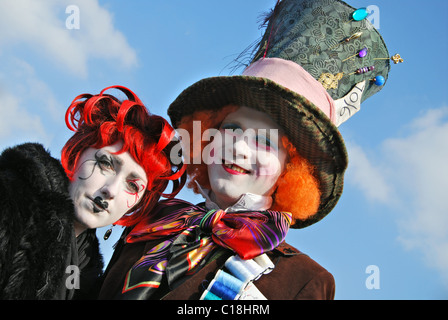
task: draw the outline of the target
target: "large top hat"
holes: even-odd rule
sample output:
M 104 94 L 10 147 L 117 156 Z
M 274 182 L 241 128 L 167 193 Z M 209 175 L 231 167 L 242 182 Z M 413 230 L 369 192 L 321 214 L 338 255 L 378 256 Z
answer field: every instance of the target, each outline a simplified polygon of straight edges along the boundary
M 320 220 L 331 211 L 342 194 L 344 174 L 348 161 L 345 145 L 337 127 L 360 109 L 361 102 L 381 89 L 386 82 L 390 68 L 389 53 L 383 40 L 379 33 L 367 19 L 368 13 L 366 9 L 356 9 L 339 0 L 279 0 L 274 8 L 266 18 L 267 29 L 262 39 L 255 49 L 251 63 L 240 76 L 229 76 L 206 78 L 185 89 L 169 107 L 168 114 L 176 128 L 184 117 L 196 111 L 218 109 L 230 104 L 250 107 L 267 113 L 284 129 L 288 137 L 302 156 L 315 166 L 321 192 L 321 200 L 318 212 L 306 220 L 297 220 L 292 227 L 301 228 L 308 226 Z M 397 55 L 391 58 L 395 62 L 402 62 L 401 58 Z

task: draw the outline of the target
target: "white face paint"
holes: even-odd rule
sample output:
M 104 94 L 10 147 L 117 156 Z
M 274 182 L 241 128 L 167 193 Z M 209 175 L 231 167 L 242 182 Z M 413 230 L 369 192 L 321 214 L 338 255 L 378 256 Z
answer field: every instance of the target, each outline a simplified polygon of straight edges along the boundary
M 132 157 L 129 152 L 118 154 L 114 154 L 122 148 L 123 143 L 119 142 L 115 144 L 98 149 L 90 148 L 84 151 L 81 156 L 75 169 L 74 178 L 69 188 L 69 194 L 74 203 L 75 209 L 75 230 L 77 235 L 87 229 L 97 228 L 109 225 L 114 223 L 118 220 L 127 212 L 137 205 L 145 191 L 147 186 L 147 177 L 144 170 Z
M 238 110 L 228 115 L 221 125 L 218 138 L 213 140 L 210 150 L 212 150 L 210 157 L 213 157 L 213 163 L 209 160 L 208 171 L 211 187 L 211 198 L 224 208 L 234 204 L 244 193 L 251 193 L 264 196 L 270 196 L 274 191 L 274 187 L 286 164 L 288 154 L 281 141 L 282 131 L 276 123 L 265 113 L 246 107 L 240 107 Z

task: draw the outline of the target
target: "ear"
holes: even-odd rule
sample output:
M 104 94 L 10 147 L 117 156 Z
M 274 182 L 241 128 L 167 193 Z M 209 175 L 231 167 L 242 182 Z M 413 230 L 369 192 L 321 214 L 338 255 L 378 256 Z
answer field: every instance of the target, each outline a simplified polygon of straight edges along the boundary
M 347 95 L 342 98 L 335 101 L 335 116 L 336 114 L 335 125 L 338 127 L 347 120 L 360 110 L 361 106 L 362 95 L 365 89 L 366 85 L 366 79 L 364 81 L 357 83 L 351 91 Z

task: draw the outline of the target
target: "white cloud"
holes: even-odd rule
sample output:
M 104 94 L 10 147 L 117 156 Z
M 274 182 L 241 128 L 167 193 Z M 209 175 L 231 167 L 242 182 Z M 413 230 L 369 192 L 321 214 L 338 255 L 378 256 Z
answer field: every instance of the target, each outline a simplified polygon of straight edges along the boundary
M 0 146 L 6 147 L 16 143 L 28 141 L 37 141 L 45 144 L 51 142 L 64 116 L 65 107 L 58 102 L 52 91 L 47 84 L 38 78 L 34 68 L 25 61 L 12 57 L 5 57 L 3 61 L 5 64 L 3 72 L 0 72 Z
M 48 141 L 48 136 L 40 119 L 37 115 L 30 114 L 30 113 L 20 106 L 20 101 L 12 95 L 4 91 L 0 91 L 0 149 L 3 149 L 17 143 L 27 141 Z
M 37 141 L 46 145 L 56 141 L 59 145 L 61 133 L 66 133 L 63 121 L 67 101 L 75 97 L 64 97 L 64 104 L 56 98 L 54 86 L 44 81 L 45 64 L 50 63 L 62 72 L 56 76 L 68 76 L 87 77 L 89 69 L 88 63 L 93 60 L 108 61 L 115 68 L 131 68 L 137 64 L 137 57 L 135 52 L 129 45 L 123 34 L 115 28 L 112 14 L 98 4 L 98 0 L 0 0 L 0 57 L 2 62 L 0 66 L 0 147 L 4 148 L 13 144 L 28 141 Z M 66 13 L 66 9 L 70 4 L 79 8 L 80 22 L 79 29 L 70 30 L 66 26 L 66 21 L 70 16 L 70 12 Z M 38 58 L 32 60 L 31 55 Z
M 25 61 L 14 57 L 4 59 L 8 63 L 8 67 L 4 73 L 0 73 L 0 80 L 4 87 L 8 87 L 11 93 L 13 93 L 21 97 L 21 101 L 28 106 L 30 110 L 38 111 L 38 110 L 48 118 L 59 121 L 64 118 L 65 107 L 58 102 L 54 94 L 48 85 L 38 77 L 33 66 L 32 66 Z
M 399 230 L 398 239 L 406 249 L 420 250 L 427 263 L 438 270 L 448 286 L 448 204 L 447 200 L 448 182 L 448 107 L 444 107 L 427 111 L 406 127 L 408 132 L 405 137 L 389 139 L 383 142 L 379 154 L 366 156 L 361 147 L 354 145 L 348 147 L 351 158 L 352 171 L 348 176 L 348 182 L 360 187 L 368 199 L 376 200 L 393 208 L 398 213 L 395 217 Z
M 10 45 L 25 44 L 30 51 L 47 57 L 51 61 L 73 74 L 82 77 L 86 77 L 88 73 L 87 63 L 90 58 L 107 59 L 126 68 L 132 67 L 137 64 L 137 57 L 135 52 L 129 45 L 123 34 L 114 28 L 112 15 L 98 4 L 98 0 L 45 0 L 41 1 L 29 0 L 1 0 L 0 5 L 0 45 Z M 71 16 L 65 12 L 66 7 L 74 3 L 79 8 L 80 28 L 71 30 L 66 28 L 66 20 Z
M 360 146 L 352 143 L 347 143 L 347 147 L 349 154 L 350 163 L 347 172 L 347 177 L 349 177 L 351 183 L 355 185 L 362 190 L 367 199 L 371 201 L 383 203 L 388 203 L 394 199 L 392 187 L 388 183 L 385 178 L 383 172 L 384 168 L 381 168 L 380 165 L 372 163 L 369 156 L 366 153 Z
M 397 188 L 401 188 L 406 202 L 406 208 L 409 212 L 408 216 L 400 219 L 399 224 L 401 232 L 400 240 L 409 249 L 421 249 L 430 264 L 444 273 L 445 279 L 448 285 L 448 204 L 447 200 L 448 180 L 448 107 L 438 109 L 431 110 L 416 120 L 409 126 L 412 132 L 408 137 L 399 139 L 391 139 L 384 142 L 384 148 L 391 166 L 395 169 Z

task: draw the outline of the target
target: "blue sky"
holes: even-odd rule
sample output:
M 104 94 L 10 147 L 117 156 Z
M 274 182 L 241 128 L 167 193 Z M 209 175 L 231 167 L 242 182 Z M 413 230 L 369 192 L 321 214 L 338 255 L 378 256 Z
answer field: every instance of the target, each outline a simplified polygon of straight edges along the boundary
M 356 7 L 376 6 L 379 10 L 379 27 L 391 54 L 400 53 L 405 60 L 403 64 L 393 65 L 385 89 L 362 104 L 362 110 L 339 128 L 346 142 L 350 160 L 343 197 L 331 214 L 319 223 L 304 230 L 292 230 L 286 240 L 332 272 L 336 281 L 336 299 L 448 299 L 448 206 L 445 198 L 448 187 L 448 134 L 447 67 L 446 61 L 448 22 L 448 1 L 431 0 L 429 5 L 422 5 L 421 1 L 352 0 L 347 2 Z M 230 71 L 226 66 L 243 50 L 262 35 L 257 22 L 259 15 L 274 6 L 276 0 L 196 0 L 192 1 L 174 0 L 98 0 L 1 0 L 0 8 L 0 149 L 27 141 L 41 142 L 59 159 L 62 146 L 71 135 L 63 120 L 66 108 L 77 95 L 83 93 L 97 93 L 105 87 L 117 84 L 127 86 L 139 95 L 151 112 L 164 116 L 169 105 L 181 91 L 196 81 L 209 76 L 229 75 Z M 70 4 L 79 7 L 80 29 L 67 29 L 66 21 L 70 14 L 65 11 Z M 379 273 L 379 289 L 369 289 L 365 284 L 370 274 L 365 269 L 373 265 Z M 116 229 L 112 238 L 101 245 L 106 258 L 110 256 L 112 244 L 119 233 Z M 186 188 L 179 196 L 196 203 L 202 200 Z M 97 231 L 100 239 L 106 228 Z

